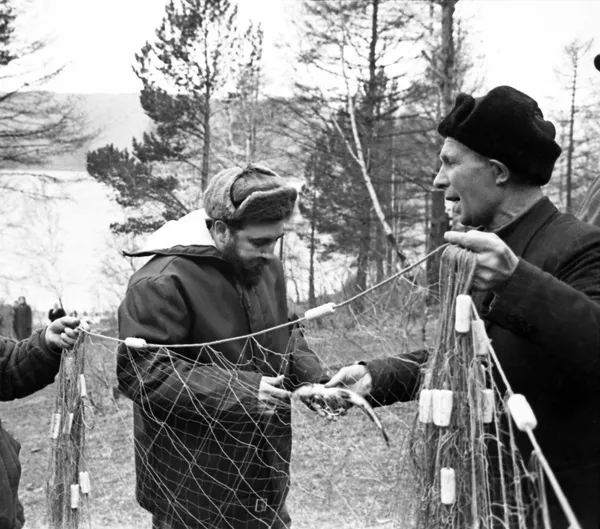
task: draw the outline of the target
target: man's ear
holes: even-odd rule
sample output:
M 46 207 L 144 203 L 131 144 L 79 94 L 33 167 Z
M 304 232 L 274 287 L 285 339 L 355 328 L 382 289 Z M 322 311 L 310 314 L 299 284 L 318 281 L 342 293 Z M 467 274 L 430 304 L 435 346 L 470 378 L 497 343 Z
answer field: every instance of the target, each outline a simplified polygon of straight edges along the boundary
M 227 240 L 229 235 L 229 228 L 226 223 L 221 220 L 214 220 L 212 228 L 213 233 L 213 237 L 215 241 L 219 246 L 224 244 Z
M 491 166 L 495 179 L 496 185 L 501 186 L 506 185 L 511 175 L 510 171 L 505 164 L 499 161 L 494 159 L 490 159 L 489 162 Z

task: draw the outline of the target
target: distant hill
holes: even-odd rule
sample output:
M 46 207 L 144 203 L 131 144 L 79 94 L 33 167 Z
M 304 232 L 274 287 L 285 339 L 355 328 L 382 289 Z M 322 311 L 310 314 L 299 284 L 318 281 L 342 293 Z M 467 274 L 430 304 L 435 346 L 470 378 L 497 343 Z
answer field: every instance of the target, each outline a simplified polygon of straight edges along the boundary
M 64 171 L 85 171 L 85 156 L 87 151 L 111 143 L 120 148 L 131 147 L 132 137 L 138 137 L 151 126 L 151 121 L 145 114 L 139 102 L 139 94 L 79 94 L 75 95 L 63 94 L 56 94 L 56 98 L 75 98 L 80 111 L 87 117 L 90 131 L 98 130 L 98 135 L 87 146 L 76 151 L 53 158 L 43 165 L 45 170 Z

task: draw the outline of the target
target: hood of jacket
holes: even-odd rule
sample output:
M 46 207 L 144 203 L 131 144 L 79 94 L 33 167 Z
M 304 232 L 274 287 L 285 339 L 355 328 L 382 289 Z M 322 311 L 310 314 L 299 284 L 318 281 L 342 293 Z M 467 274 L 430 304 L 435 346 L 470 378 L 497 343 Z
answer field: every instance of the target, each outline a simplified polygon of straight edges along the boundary
M 204 208 L 202 208 L 191 212 L 178 220 L 169 221 L 156 231 L 150 235 L 142 249 L 132 252 L 122 251 L 123 255 L 130 257 L 142 257 L 156 255 L 189 256 L 196 257 L 220 257 L 220 253 L 217 249 L 206 223 L 208 218 Z

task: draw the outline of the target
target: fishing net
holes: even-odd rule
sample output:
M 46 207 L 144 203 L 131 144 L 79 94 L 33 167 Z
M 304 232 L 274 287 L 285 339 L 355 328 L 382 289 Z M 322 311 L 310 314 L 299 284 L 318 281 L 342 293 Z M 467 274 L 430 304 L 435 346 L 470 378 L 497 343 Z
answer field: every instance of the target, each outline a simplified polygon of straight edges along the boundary
M 525 465 L 516 447 L 515 436 L 502 389 L 496 385 L 489 353 L 489 343 L 482 320 L 476 315 L 469 293 L 475 265 L 475 254 L 450 245 L 443 253 L 440 273 L 441 313 L 437 340 L 424 369 L 422 386 L 419 397 L 419 410 L 415 419 L 411 451 L 418 478 L 418 492 L 415 497 L 414 516 L 415 528 L 457 528 L 470 527 L 493 528 L 550 528 L 545 511 L 545 497 L 541 469 L 536 465 Z
M 51 448 L 48 466 L 47 499 L 47 511 L 51 527 L 70 529 L 77 528 L 87 513 L 89 500 L 90 484 L 86 461 L 86 428 L 87 388 L 84 370 L 86 343 L 84 335 L 80 335 L 72 351 L 63 352 L 57 384 L 56 395 L 50 428 Z
M 526 465 L 516 447 L 514 426 L 509 418 L 505 389 L 496 386 L 487 334 L 468 296 L 475 262 L 472 254 L 449 246 L 443 254 L 440 278 L 441 314 L 431 316 L 437 323 L 434 344 L 424 369 L 419 401 L 376 409 L 390 439 L 390 448 L 367 415 L 354 408 L 338 420 L 324 420 L 294 397 L 290 405 L 265 406 L 256 399 L 258 387 L 250 365 L 228 363 L 217 344 L 202 344 L 189 348 L 143 346 L 85 332 L 72 353 L 65 354 L 59 377 L 51 436 L 52 446 L 48 483 L 48 522 L 53 529 L 83 527 L 151 527 L 153 519 L 139 504 L 155 512 L 154 526 L 241 528 L 282 526 L 291 514 L 294 528 L 319 529 L 532 528 L 549 528 L 542 471 L 537 459 Z M 329 374 L 352 362 L 406 351 L 426 340 L 418 315 L 426 313 L 425 292 L 414 283 L 398 279 L 389 283 L 379 296 L 367 298 L 369 309 L 357 314 L 349 307 L 342 319 L 339 309 L 326 326 L 316 327 L 314 321 L 304 321 L 307 339 Z M 252 354 L 239 356 L 281 365 L 283 373 L 291 357 L 263 348 L 255 337 L 237 338 L 240 351 L 251 350 Z M 116 346 L 132 371 L 128 399 L 116 389 Z M 464 320 L 465 310 L 457 308 L 457 299 L 467 302 L 467 330 L 457 331 L 458 320 Z M 141 353 L 145 359 L 142 364 L 136 361 Z M 280 500 L 287 493 L 285 508 Z

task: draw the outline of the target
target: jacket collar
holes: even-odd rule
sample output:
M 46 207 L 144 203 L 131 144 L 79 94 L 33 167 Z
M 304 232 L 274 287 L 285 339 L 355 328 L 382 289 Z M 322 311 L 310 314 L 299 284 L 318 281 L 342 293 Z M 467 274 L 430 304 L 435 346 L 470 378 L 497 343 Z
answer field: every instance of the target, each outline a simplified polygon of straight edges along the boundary
M 140 257 L 154 255 L 166 255 L 196 257 L 213 257 L 220 258 L 220 253 L 216 247 L 206 224 L 208 218 L 204 209 L 199 209 L 188 214 L 176 221 L 169 221 L 149 236 L 143 248 L 134 252 L 123 252 L 124 255 L 132 257 Z
M 543 197 L 535 203 L 532 207 L 503 226 L 492 231 L 497 235 L 506 243 L 517 256 L 521 257 L 532 239 L 535 235 L 558 211 L 557 209 L 547 197 Z

